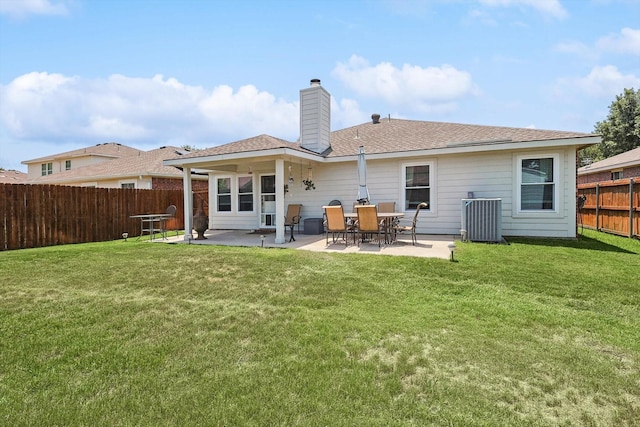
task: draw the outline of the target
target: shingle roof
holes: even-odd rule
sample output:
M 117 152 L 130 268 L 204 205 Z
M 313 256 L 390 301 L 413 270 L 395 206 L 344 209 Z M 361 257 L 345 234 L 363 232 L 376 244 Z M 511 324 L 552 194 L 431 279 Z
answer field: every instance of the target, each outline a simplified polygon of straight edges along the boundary
M 634 165 L 640 165 L 640 147 L 636 148 L 609 158 L 582 167 L 578 169 L 578 173 L 583 174 L 591 172 L 606 170 L 618 167 Z
M 451 145 L 462 144 L 488 144 L 500 141 L 520 142 L 592 136 L 584 133 L 524 128 L 517 128 L 438 122 L 395 119 L 382 119 L 379 123 L 375 124 L 371 122 L 332 132 L 331 137 L 332 152 L 327 157 L 347 156 L 356 154 L 359 146 L 364 146 L 367 154 L 399 152 L 444 148 Z
M 183 149 L 169 146 L 147 151 L 137 151 L 137 155 L 133 155 L 65 171 L 51 175 L 39 177 L 30 182 L 70 182 L 84 179 L 111 178 L 146 175 L 173 177 L 182 177 L 182 172 L 174 167 L 163 165 L 163 160 L 173 157 L 185 152 Z
M 104 157 L 111 157 L 116 158 L 135 155 L 141 152 L 140 150 L 118 143 L 110 142 L 88 147 L 41 157 L 29 160 L 22 161 L 23 164 L 42 162 L 46 160 L 65 159 L 70 159 L 76 157 L 88 156 L 90 155 Z
M 26 183 L 28 175 L 26 173 L 15 170 L 5 170 L 0 172 L 0 183 L 14 183 L 12 184 Z
M 236 153 L 260 151 L 282 148 L 288 148 L 305 152 L 310 152 L 301 148 L 299 143 L 295 143 L 267 135 L 263 134 L 258 136 L 205 149 L 190 152 L 182 156 L 175 156 L 173 157 L 189 158 L 220 155 Z
M 397 119 L 384 119 L 376 124 L 370 122 L 331 132 L 331 149 L 319 156 L 330 158 L 345 156 L 354 156 L 358 151 L 358 146 L 364 146 L 367 154 L 376 154 L 435 149 L 457 144 L 490 144 L 499 141 L 517 142 L 590 137 L 594 134 L 576 132 L 476 125 Z M 202 150 L 192 152 L 179 158 L 193 158 L 247 152 L 253 152 L 279 148 L 287 148 L 307 153 L 316 154 L 301 147 L 300 142 L 291 142 L 267 135 L 261 135 L 250 138 Z

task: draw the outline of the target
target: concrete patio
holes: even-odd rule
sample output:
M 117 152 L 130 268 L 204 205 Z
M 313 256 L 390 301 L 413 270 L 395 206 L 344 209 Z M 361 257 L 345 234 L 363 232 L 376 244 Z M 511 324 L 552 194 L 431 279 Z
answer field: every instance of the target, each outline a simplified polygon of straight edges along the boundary
M 447 259 L 451 256 L 448 246 L 451 242 L 459 240 L 460 236 L 448 235 L 417 235 L 417 245 L 411 245 L 411 235 L 399 235 L 398 240 L 393 243 L 379 247 L 377 243 L 361 243 L 359 247 L 351 241 L 347 247 L 343 241 L 333 242 L 329 235 L 329 244 L 326 243 L 326 238 L 325 234 L 311 235 L 295 233 L 295 241 L 289 242 L 289 233 L 284 244 L 275 244 L 275 233 L 267 233 L 261 234 L 260 231 L 251 232 L 247 230 L 207 230 L 205 234 L 206 240 L 196 240 L 184 241 L 184 235 L 175 236 L 175 232 L 168 232 L 167 239 L 154 239 L 153 242 L 181 244 L 195 244 L 252 247 L 287 248 L 320 252 L 349 253 L 400 256 L 429 257 Z

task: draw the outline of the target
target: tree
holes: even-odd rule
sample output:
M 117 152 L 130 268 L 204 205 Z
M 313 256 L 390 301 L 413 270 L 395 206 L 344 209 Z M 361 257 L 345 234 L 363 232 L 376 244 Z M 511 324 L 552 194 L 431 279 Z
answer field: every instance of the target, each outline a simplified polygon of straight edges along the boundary
M 580 156 L 581 164 L 589 158 L 591 161 L 595 161 L 607 158 L 630 150 L 640 146 L 640 90 L 628 89 L 625 88 L 623 93 L 617 96 L 611 104 L 609 108 L 609 114 L 606 120 L 596 123 L 594 131 L 602 136 L 602 142 L 596 146 L 590 147 L 581 151 Z

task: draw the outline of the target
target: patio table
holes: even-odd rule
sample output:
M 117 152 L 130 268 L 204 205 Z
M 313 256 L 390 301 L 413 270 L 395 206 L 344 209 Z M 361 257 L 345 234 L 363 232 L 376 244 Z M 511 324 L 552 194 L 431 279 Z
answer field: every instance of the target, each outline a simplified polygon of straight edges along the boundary
M 156 231 L 161 231 L 162 239 L 166 239 L 166 232 L 163 225 L 162 225 L 165 219 L 173 216 L 171 214 L 163 213 L 157 214 L 145 214 L 131 215 L 130 218 L 140 219 L 141 228 L 140 230 L 140 234 L 136 240 L 139 240 L 144 234 L 146 231 L 150 236 L 150 240 L 154 240 L 154 235 Z M 158 223 L 158 227 L 156 229 L 155 224 Z M 147 227 L 144 226 L 147 224 Z
M 391 235 L 391 231 L 394 220 L 400 218 L 404 218 L 404 212 L 377 212 L 378 219 L 384 221 L 384 225 L 385 243 L 393 243 L 393 238 Z M 357 219 L 357 212 L 344 212 L 344 217 L 347 219 Z M 355 205 L 356 209 L 357 209 L 358 205 Z

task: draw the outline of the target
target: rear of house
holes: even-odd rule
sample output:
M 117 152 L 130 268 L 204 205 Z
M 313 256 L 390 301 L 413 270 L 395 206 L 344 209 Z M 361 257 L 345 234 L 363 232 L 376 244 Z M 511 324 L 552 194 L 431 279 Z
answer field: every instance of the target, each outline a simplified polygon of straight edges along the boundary
M 300 91 L 301 109 L 300 115 L 301 139 L 297 143 L 263 135 L 219 146 L 167 160 L 165 164 L 183 168 L 187 195 L 192 169 L 209 175 L 209 227 L 219 229 L 240 229 L 275 228 L 277 243 L 284 243 L 284 218 L 287 204 L 302 203 L 302 218 L 322 218 L 322 206 L 339 199 L 348 211 L 358 196 L 357 156 L 360 146 L 365 149 L 367 166 L 367 182 L 371 203 L 393 201 L 406 218 L 412 216 L 418 203 L 426 201 L 430 208 L 421 212 L 417 232 L 424 234 L 459 234 L 462 227 L 462 200 L 471 197 L 501 199 L 500 217 L 502 236 L 576 237 L 576 153 L 579 148 L 600 142 L 597 135 L 573 132 L 472 125 L 396 119 L 388 117 L 381 120 L 375 113 L 370 122 L 331 132 L 324 132 L 330 125 L 329 95 L 318 80 L 312 80 L 311 87 Z M 185 212 L 193 212 L 192 200 L 185 199 Z

